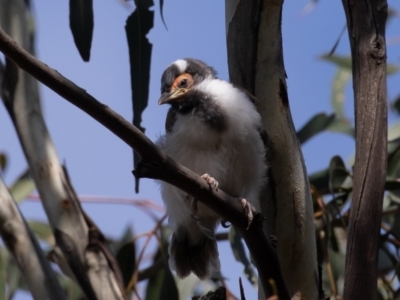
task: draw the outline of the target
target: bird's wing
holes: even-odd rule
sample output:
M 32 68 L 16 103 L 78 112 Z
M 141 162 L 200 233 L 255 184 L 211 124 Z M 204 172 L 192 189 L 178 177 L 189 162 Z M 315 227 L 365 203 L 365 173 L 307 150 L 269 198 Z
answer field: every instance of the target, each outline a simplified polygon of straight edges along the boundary
M 171 107 L 168 111 L 165 124 L 165 128 L 167 132 L 171 132 L 176 121 L 176 113 Z

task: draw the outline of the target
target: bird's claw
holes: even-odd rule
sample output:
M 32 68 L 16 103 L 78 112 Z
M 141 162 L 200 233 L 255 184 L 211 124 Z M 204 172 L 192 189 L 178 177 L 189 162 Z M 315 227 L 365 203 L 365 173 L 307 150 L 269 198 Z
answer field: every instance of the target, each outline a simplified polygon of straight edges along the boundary
M 204 174 L 200 177 L 203 178 L 213 190 L 218 191 L 218 188 L 219 184 L 217 180 L 214 180 L 216 179 L 212 177 L 207 173 Z
M 245 214 L 246 214 L 248 221 L 247 227 L 246 230 L 248 230 L 251 225 L 254 218 L 254 214 L 256 211 L 255 209 L 246 199 L 242 198 L 240 199 L 240 203 Z

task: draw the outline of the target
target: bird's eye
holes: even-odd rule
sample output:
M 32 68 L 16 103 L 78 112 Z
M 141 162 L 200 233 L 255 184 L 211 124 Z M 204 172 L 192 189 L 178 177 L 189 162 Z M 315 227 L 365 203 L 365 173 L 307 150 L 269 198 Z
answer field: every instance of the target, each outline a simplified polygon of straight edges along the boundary
M 181 80 L 179 84 L 179 87 L 182 88 L 186 87 L 188 82 L 189 81 L 185 78 Z

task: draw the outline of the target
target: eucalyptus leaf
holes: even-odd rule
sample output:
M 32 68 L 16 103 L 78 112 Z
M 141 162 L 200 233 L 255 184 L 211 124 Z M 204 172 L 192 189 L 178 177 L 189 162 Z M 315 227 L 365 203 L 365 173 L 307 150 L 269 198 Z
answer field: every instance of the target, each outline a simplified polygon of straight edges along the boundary
M 0 153 L 0 173 L 4 172 L 7 166 L 8 162 L 7 156 L 4 152 Z
M 163 12 L 164 0 L 159 0 L 160 9 L 160 13 L 162 21 L 166 29 L 168 29 L 166 24 L 164 18 Z
M 55 243 L 55 241 L 52 230 L 49 224 L 39 221 L 30 221 L 29 220 L 28 225 L 32 231 L 40 240 L 44 241 L 50 245 L 53 246 Z
M 319 113 L 312 117 L 297 133 L 298 138 L 300 143 L 302 144 L 317 134 L 325 130 L 329 127 L 330 123 L 331 125 L 335 119 L 335 115 L 333 114 L 328 116 L 327 114 L 323 113 Z
M 340 156 L 333 156 L 330 162 L 329 171 L 329 188 L 332 193 L 337 191 L 341 192 L 342 185 L 346 179 L 349 175 L 349 173 L 346 169 L 344 162 L 341 158 Z
M 229 233 L 229 239 L 232 251 L 234 256 L 237 261 L 242 263 L 244 266 L 244 273 L 249 281 L 253 286 L 256 286 L 257 284 L 258 277 L 252 264 L 247 256 L 246 252 L 245 247 L 242 241 L 242 237 L 239 232 L 240 231 L 236 230 L 234 226 L 231 226 Z
M 319 57 L 324 60 L 332 63 L 341 68 L 348 69 L 346 70 L 350 70 L 352 69 L 351 56 L 334 55 L 324 54 Z M 387 75 L 390 75 L 395 73 L 399 71 L 399 67 L 393 64 L 387 64 Z
M 328 130 L 332 132 L 337 132 L 349 135 L 350 137 L 355 138 L 355 130 L 353 126 L 351 124 L 349 120 L 342 118 L 343 119 L 339 119 L 338 118 L 332 122 L 329 126 Z
M 6 268 L 7 263 L 6 261 L 6 257 L 2 255 L 1 251 L 0 254 L 0 300 L 5 300 L 6 298 L 7 293 L 6 288 L 6 280 L 8 273 L 7 275 Z
M 125 28 L 127 37 L 129 51 L 130 71 L 132 95 L 133 115 L 133 124 L 143 132 L 146 130 L 141 126 L 142 118 L 142 114 L 148 103 L 151 57 L 152 49 L 152 45 L 146 36 L 153 26 L 154 18 L 154 11 L 150 10 L 150 7 L 154 5 L 152 0 L 136 0 L 136 10 L 128 17 Z M 134 151 L 134 165 L 136 166 L 140 159 L 140 158 Z M 139 179 L 136 179 L 135 190 L 137 194 L 139 191 Z
M 351 76 L 351 72 L 347 69 L 343 68 L 339 68 L 336 73 L 335 77 L 333 81 L 331 101 L 332 108 L 333 108 L 336 114 L 336 115 L 339 119 L 346 118 L 344 105 L 345 101 L 345 89 L 347 84 L 350 80 Z
M 94 24 L 93 7 L 93 0 L 70 0 L 70 13 L 69 17 L 70 21 L 70 27 L 74 40 L 76 46 L 83 60 L 87 63 L 90 59 L 90 55 L 93 33 Z
M 387 176 L 390 178 L 394 178 L 392 179 L 399 177 L 400 173 L 400 147 L 398 147 L 397 152 L 396 150 L 393 154 L 389 155 L 388 159 Z
M 17 203 L 21 202 L 23 200 L 28 196 L 34 191 L 35 187 L 34 181 L 32 179 L 29 174 L 29 169 L 26 169 L 9 188 L 10 192 Z
M 318 192 L 319 194 L 323 195 L 329 193 L 329 169 L 327 168 L 328 169 L 321 170 L 314 173 L 310 175 L 309 176 L 310 185 L 314 186 L 314 187 Z
M 118 250 L 116 257 L 116 259 L 119 265 L 123 278 L 125 288 L 128 284 L 135 270 L 136 260 L 135 254 L 136 256 L 135 246 L 134 242 L 129 242 L 125 244 Z
M 167 264 L 166 266 L 160 270 L 156 273 L 150 277 L 146 289 L 146 295 L 145 300 L 166 300 L 175 299 L 180 300 L 179 295 L 176 283 L 174 278 Z M 156 262 L 162 255 L 160 249 L 155 256 L 153 261 Z

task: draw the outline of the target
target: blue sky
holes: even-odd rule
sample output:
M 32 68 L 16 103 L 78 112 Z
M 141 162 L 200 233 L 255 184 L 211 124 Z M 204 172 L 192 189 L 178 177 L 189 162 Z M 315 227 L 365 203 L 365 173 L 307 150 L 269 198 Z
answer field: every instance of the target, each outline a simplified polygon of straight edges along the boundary
M 37 53 L 39 58 L 129 120 L 132 118 L 128 52 L 124 26 L 126 19 L 134 8 L 132 2 L 116 1 L 94 1 L 95 24 L 90 63 L 84 63 L 76 50 L 69 27 L 68 1 L 55 2 L 40 0 L 33 0 L 36 14 L 37 36 Z M 162 205 L 157 185 L 151 180 L 141 180 L 141 193 L 135 194 L 132 174 L 132 150 L 95 121 L 42 85 L 41 92 L 47 124 L 61 160 L 66 163 L 73 184 L 78 194 L 141 199 L 150 199 Z M 303 16 L 301 12 L 309 1 L 285 1 L 282 23 L 284 54 L 290 104 L 296 129 L 300 127 L 315 114 L 321 112 L 333 112 L 330 103 L 332 81 L 336 68 L 332 65 L 318 59 L 320 55 L 330 51 L 345 23 L 345 19 L 341 1 L 320 1 L 314 10 Z M 193 57 L 203 60 L 215 68 L 222 79 L 228 79 L 225 37 L 224 1 L 218 0 L 182 1 L 164 1 L 164 16 L 168 29 L 162 24 L 157 1 L 155 5 L 155 25 L 148 36 L 153 45 L 149 105 L 143 116 L 143 125 L 146 129 L 146 133 L 153 141 L 164 132 L 164 123 L 167 107 L 157 105 L 160 89 L 160 80 L 163 70 L 174 60 L 185 57 Z M 140 211 L 131 206 L 104 204 L 85 204 L 84 208 L 107 235 L 117 238 L 128 225 L 137 233 L 151 229 L 154 223 Z M 308 142 L 303 148 L 306 163 L 309 173 L 327 167 L 332 156 L 338 154 L 346 160 L 354 152 L 354 141 L 348 137 L 340 134 L 324 133 Z M 10 183 L 27 166 L 16 135 L 5 109 L 0 106 L 0 127 L 2 131 L 0 142 L 0 152 L 5 151 L 9 157 L 9 167 L 5 175 L 6 182 Z M 242 275 L 242 266 L 234 263 L 228 243 L 221 243 L 223 273 L 229 278 L 232 291 L 238 295 L 237 277 Z M 28 219 L 45 219 L 41 205 L 27 201 L 20 206 Z M 389 101 L 400 92 L 398 86 L 399 74 L 389 79 Z M 399 63 L 399 43 L 388 47 L 388 57 L 390 62 Z M 337 53 L 346 55 L 350 53 L 347 32 L 340 42 Z M 388 30 L 387 38 L 399 36 L 399 19 L 394 19 Z M 346 107 L 348 115 L 352 116 L 351 84 L 347 89 Z M 245 288 L 249 299 L 255 298 L 252 288 L 246 284 Z M 398 10 L 400 4 L 391 0 Z M 390 118 L 392 123 L 395 118 L 393 112 Z M 18 299 L 27 299 L 21 295 Z

